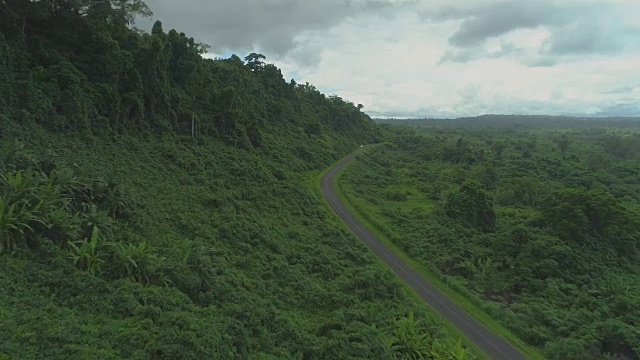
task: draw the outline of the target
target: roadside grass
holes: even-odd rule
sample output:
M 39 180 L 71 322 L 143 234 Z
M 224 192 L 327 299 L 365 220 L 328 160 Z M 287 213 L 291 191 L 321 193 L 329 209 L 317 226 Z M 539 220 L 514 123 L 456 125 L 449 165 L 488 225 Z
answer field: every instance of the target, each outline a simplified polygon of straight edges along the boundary
M 428 268 L 411 258 L 390 239 L 397 237 L 384 218 L 378 211 L 365 201 L 346 195 L 351 193 L 349 185 L 340 181 L 341 175 L 355 162 L 350 162 L 340 173 L 336 174 L 334 181 L 334 188 L 338 196 L 353 215 L 386 246 L 426 279 L 491 331 L 507 340 L 525 354 L 528 358 L 533 360 L 546 359 L 539 350 L 527 344 L 496 320 L 484 309 L 490 305 L 472 294 L 456 281 L 445 275 L 439 274 L 434 270 Z M 315 184 L 310 184 L 324 204 L 330 209 L 329 205 L 322 195 L 320 184 L 321 178 L 334 166 L 341 162 L 344 158 L 337 161 L 330 167 L 311 179 Z M 409 196 L 409 205 L 413 208 L 432 208 L 427 205 L 418 205 L 414 196 Z M 403 286 L 414 299 L 420 302 L 425 303 L 408 285 L 402 282 Z M 448 330 L 452 333 L 464 338 L 462 334 L 450 324 L 445 321 Z M 470 344 L 476 354 L 482 354 L 482 358 L 487 358 L 483 352 L 472 344 Z M 380 146 L 378 145 L 365 150 L 370 151 Z M 340 220 L 344 227 L 349 228 L 344 222 Z M 381 260 L 377 259 L 382 265 L 387 266 Z
M 407 284 L 403 281 L 394 273 L 394 280 L 414 302 L 416 306 L 426 308 L 432 313 L 441 319 L 446 333 L 450 336 L 462 339 L 467 348 L 480 360 L 491 360 L 483 351 L 470 341 L 455 327 L 447 321 L 434 309 L 428 304 Z M 332 214 L 333 212 L 330 205 L 322 194 L 321 187 L 321 180 L 324 175 L 350 155 L 349 154 L 344 157 L 339 159 L 320 173 L 310 173 L 307 179 L 307 185 L 309 189 L 322 203 Z M 352 206 L 344 201 L 344 197 L 336 186 L 335 191 L 348 208 L 356 217 L 361 222 L 377 237 L 382 240 L 382 234 L 376 230 L 372 228 L 369 222 L 363 220 L 359 212 L 355 211 Z M 353 234 L 351 230 L 348 226 L 339 216 L 335 215 L 337 222 L 347 231 Z M 390 270 L 386 263 L 371 253 L 379 265 Z M 399 255 L 397 247 L 389 245 L 388 241 L 385 238 L 384 242 L 386 246 Z M 384 144 L 377 144 L 366 149 L 363 153 L 371 150 Z M 405 256 L 401 258 L 415 269 L 413 262 L 408 262 Z M 334 185 L 337 185 L 341 172 L 336 175 Z M 347 164 L 343 170 L 346 170 L 351 164 Z M 367 246 L 362 242 L 362 246 Z

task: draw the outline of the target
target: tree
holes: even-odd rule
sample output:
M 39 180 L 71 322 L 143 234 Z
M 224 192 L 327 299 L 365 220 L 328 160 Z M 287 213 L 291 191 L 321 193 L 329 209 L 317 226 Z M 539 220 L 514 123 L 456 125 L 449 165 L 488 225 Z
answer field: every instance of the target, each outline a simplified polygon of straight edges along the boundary
M 460 189 L 449 194 L 445 206 L 445 211 L 448 216 L 461 220 L 485 232 L 491 232 L 495 230 L 496 222 L 496 215 L 493 206 L 493 200 L 487 192 L 483 190 L 481 185 L 474 181 L 468 181 L 463 184 Z
M 93 20 L 106 20 L 111 23 L 122 26 L 129 26 L 134 25 L 136 18 L 140 16 L 145 17 L 151 17 L 153 14 L 149 7 L 141 0 L 46 0 L 50 15 L 56 16 L 63 14 L 71 14 L 85 16 Z
M 153 16 L 153 14 L 149 7 L 141 0 L 110 0 L 113 8 L 112 21 L 120 25 L 130 26 L 135 24 L 135 20 L 137 16 L 148 17 Z
M 556 143 L 560 151 L 562 156 L 564 156 L 568 150 L 570 146 L 571 142 L 566 135 L 567 134 L 562 134 L 560 138 L 556 140 Z
M 546 199 L 543 209 L 543 214 L 546 221 L 560 238 L 567 242 L 581 244 L 608 245 L 615 249 L 620 255 L 632 257 L 636 256 L 640 244 L 636 238 L 640 230 L 640 222 L 633 212 L 624 207 L 619 200 L 603 190 L 599 189 L 588 190 L 568 188 L 554 193 Z
M 163 35 L 164 33 L 161 21 L 157 20 L 153 25 L 151 33 L 154 35 Z
M 261 60 L 266 60 L 266 57 L 264 55 L 255 53 L 251 53 L 245 57 L 246 65 L 250 70 L 254 72 L 264 67 L 264 61 Z
M 506 147 L 506 145 L 504 141 L 499 140 L 494 142 L 491 145 L 491 149 L 495 156 L 500 157 Z

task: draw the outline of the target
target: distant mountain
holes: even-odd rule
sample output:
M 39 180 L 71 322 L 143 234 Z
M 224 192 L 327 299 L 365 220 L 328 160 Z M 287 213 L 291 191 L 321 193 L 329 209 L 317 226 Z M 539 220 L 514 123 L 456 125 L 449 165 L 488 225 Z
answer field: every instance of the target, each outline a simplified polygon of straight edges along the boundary
M 535 115 L 499 115 L 490 114 L 473 117 L 464 117 L 453 119 L 435 119 L 431 118 L 411 119 L 396 119 L 392 118 L 382 119 L 374 119 L 375 123 L 382 124 L 405 125 L 420 126 L 503 126 L 550 127 L 574 127 L 579 128 L 608 126 L 613 127 L 640 127 L 640 117 L 581 117 L 559 116 Z

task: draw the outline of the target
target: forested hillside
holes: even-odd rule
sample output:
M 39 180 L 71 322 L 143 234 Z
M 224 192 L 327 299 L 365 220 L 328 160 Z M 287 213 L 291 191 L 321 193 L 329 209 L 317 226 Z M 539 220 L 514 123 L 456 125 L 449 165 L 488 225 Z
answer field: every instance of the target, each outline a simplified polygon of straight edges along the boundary
M 14 1 L 6 2 L 0 9 L 0 78 L 3 84 L 0 102 L 3 117 L 15 119 L 19 124 L 40 124 L 50 130 L 65 131 L 112 131 L 118 133 L 137 131 L 169 132 L 181 135 L 190 135 L 195 116 L 195 133 L 202 136 L 217 137 L 237 147 L 261 147 L 267 139 L 263 139 L 263 125 L 267 124 L 311 136 L 319 136 L 326 130 L 359 141 L 372 140 L 373 130 L 370 120 L 351 104 L 336 96 L 326 98 L 312 86 L 285 82 L 279 69 L 262 61 L 264 57 L 258 54 L 249 54 L 246 65 L 237 55 L 223 61 L 203 60 L 200 55 L 205 51 L 205 46 L 174 30 L 165 33 L 160 22 L 156 22 L 150 34 L 132 31 L 126 26 L 136 14 L 149 11 L 140 3 L 121 0 L 116 8 L 103 8 L 105 3 L 76 1 Z
M 640 355 L 640 218 L 640 130 L 631 128 L 567 126 L 555 129 L 533 121 L 525 126 L 455 126 L 430 123 L 420 127 L 392 127 L 396 134 L 392 142 L 363 157 L 343 174 L 339 184 L 354 207 L 410 257 L 441 276 L 447 284 L 473 301 L 524 340 L 541 349 L 550 359 L 638 359 Z
M 321 95 L 312 85 L 284 81 L 281 71 L 259 54 L 208 61 L 201 57 L 206 47 L 176 30 L 165 32 L 158 21 L 150 33 L 131 30 L 131 19 L 151 11 L 139 1 L 88 2 L 80 0 L 0 0 L 0 289 L 0 359 L 336 359 L 446 358 L 474 358 L 434 315 L 416 302 L 351 234 L 346 233 L 313 192 L 312 181 L 319 171 L 361 144 L 378 141 L 379 131 L 360 108 L 338 97 Z

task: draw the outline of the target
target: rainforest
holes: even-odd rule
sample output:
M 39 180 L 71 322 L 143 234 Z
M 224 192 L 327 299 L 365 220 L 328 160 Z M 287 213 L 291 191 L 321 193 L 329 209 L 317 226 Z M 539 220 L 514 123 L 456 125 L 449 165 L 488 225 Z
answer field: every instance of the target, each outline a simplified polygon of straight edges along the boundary
M 469 309 L 473 312 L 488 314 L 511 333 L 542 351 L 550 359 L 636 359 L 640 351 L 640 333 L 636 325 L 640 319 L 640 240 L 640 186 L 639 180 L 640 121 L 636 119 L 580 119 L 576 118 L 489 116 L 451 120 L 422 119 L 412 120 L 385 119 L 377 121 L 393 128 L 393 141 L 363 156 L 342 175 L 339 186 L 352 207 L 394 247 L 452 290 L 471 302 Z
M 283 76 L 283 71 L 258 52 L 210 59 L 207 45 L 156 20 L 149 29 L 137 29 L 135 20 L 150 16 L 153 10 L 140 0 L 0 0 L 0 353 L 0 359 L 487 359 L 487 355 L 425 302 L 361 242 L 329 207 L 319 188 L 321 175 L 355 150 L 360 151 L 337 179 L 336 186 L 347 207 L 387 246 L 487 328 L 533 359 L 638 359 L 640 352 L 640 180 L 640 123 L 629 118 L 601 119 L 499 116 L 452 120 L 375 120 L 368 116 L 361 105 Z
M 214 60 L 202 58 L 206 46 L 175 30 L 164 31 L 161 21 L 145 32 L 131 27 L 134 18 L 151 12 L 142 2 L 125 0 L 109 2 L 0 0 L 0 359 L 314 359 L 397 358 L 426 354 L 430 356 L 476 358 L 477 351 L 463 344 L 460 336 L 427 307 L 417 301 L 325 207 L 314 185 L 319 172 L 363 143 L 379 142 L 383 133 L 359 107 L 339 97 L 321 94 L 313 85 L 285 81 L 280 70 L 257 53 Z

